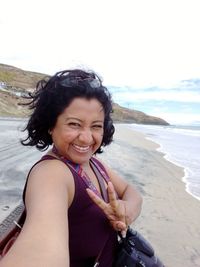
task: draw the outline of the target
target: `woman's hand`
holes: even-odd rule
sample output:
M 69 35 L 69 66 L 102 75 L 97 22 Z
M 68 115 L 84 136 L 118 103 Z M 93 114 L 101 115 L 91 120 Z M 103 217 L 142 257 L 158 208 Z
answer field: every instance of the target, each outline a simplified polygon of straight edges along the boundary
M 124 236 L 126 235 L 127 228 L 126 211 L 126 205 L 125 207 L 126 202 L 117 198 L 112 182 L 108 182 L 108 189 L 107 187 L 109 201 L 107 204 L 103 199 L 96 195 L 93 191 L 88 188 L 86 189 L 88 194 L 93 201 L 99 206 L 105 214 L 113 227 L 116 231 L 120 231 L 123 237 Z

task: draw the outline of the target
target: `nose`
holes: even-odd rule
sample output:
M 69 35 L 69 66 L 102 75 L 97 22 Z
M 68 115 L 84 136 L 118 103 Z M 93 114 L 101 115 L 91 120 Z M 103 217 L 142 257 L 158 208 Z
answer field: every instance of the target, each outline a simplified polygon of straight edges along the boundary
M 83 129 L 79 134 L 79 141 L 83 144 L 87 145 L 91 144 L 93 140 L 93 136 L 91 130 L 89 129 Z

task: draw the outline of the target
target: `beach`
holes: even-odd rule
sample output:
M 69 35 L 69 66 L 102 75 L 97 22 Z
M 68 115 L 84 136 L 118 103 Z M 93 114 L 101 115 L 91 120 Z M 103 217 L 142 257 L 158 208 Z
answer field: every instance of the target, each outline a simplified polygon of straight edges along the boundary
M 156 253 L 167 267 L 200 267 L 200 201 L 196 199 L 186 192 L 184 183 L 182 179 L 184 172 L 183 168 L 177 166 L 165 159 L 163 153 L 157 151 L 159 145 L 151 141 L 146 139 L 144 134 L 138 131 L 131 129 L 128 125 L 116 124 L 116 130 L 113 143 L 105 148 L 103 153 L 97 156 L 102 159 L 117 172 L 135 186 L 141 192 L 143 199 L 143 206 L 141 214 L 132 226 L 147 238 L 155 249 Z M 10 122 L 0 121 L 0 128 L 3 127 L 4 131 L 0 131 L 1 143 L 2 159 L 0 163 L 1 167 L 0 184 L 1 199 L 0 208 L 0 219 L 2 220 L 20 200 L 23 186 L 29 168 L 42 154 L 34 149 L 21 146 L 18 141 L 20 135 L 17 133 L 23 122 Z M 8 210 L 4 210 L 6 205 L 10 207 Z
M 154 247 L 156 253 L 167 267 L 200 267 L 200 201 L 196 199 L 186 192 L 185 185 L 182 180 L 184 173 L 183 168 L 177 166 L 166 160 L 163 153 L 157 151 L 158 145 L 150 140 L 145 139 L 145 135 L 131 129 L 127 126 L 122 124 L 117 124 L 113 143 L 105 149 L 105 151 L 100 157 L 110 166 L 136 186 L 140 191 L 143 197 L 143 208 L 140 217 L 136 220 L 132 226 L 146 237 Z

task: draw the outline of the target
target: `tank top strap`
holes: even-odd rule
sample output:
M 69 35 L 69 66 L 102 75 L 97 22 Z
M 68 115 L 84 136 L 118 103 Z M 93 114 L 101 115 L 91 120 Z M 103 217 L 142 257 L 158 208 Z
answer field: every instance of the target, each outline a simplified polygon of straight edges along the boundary
M 27 176 L 25 184 L 23 191 L 22 197 L 24 205 L 25 207 L 25 197 L 27 185 L 29 176 L 33 168 L 39 163 L 45 160 L 52 160 L 57 159 L 57 158 L 51 155 L 44 155 L 41 159 L 36 162 L 31 168 L 28 173 Z

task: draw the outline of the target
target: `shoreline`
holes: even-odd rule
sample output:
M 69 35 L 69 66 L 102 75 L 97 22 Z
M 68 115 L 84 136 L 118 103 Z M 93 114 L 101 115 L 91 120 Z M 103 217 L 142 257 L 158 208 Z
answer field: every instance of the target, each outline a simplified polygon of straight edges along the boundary
M 184 175 L 182 180 L 185 185 L 185 191 L 193 197 L 199 201 L 200 201 L 200 182 L 199 178 L 200 174 L 199 168 L 200 160 L 198 156 L 198 152 L 200 148 L 199 138 L 200 136 L 200 126 L 173 126 L 165 127 L 158 126 L 152 127 L 148 125 L 144 125 L 132 124 L 129 128 L 140 131 L 146 135 L 146 139 L 153 141 L 160 145 L 160 146 L 157 150 L 163 153 L 165 159 L 180 167 L 184 168 Z
M 146 139 L 159 145 L 159 146 L 156 150 L 161 153 L 163 154 L 163 158 L 173 164 L 183 169 L 184 173 L 182 177 L 182 180 L 185 185 L 185 191 L 194 198 L 198 200 L 199 201 L 200 201 L 200 197 L 197 196 L 193 194 L 190 191 L 188 187 L 189 187 L 190 181 L 187 180 L 187 177 L 189 177 L 189 171 L 188 171 L 186 166 L 180 164 L 174 160 L 174 162 L 171 158 L 170 160 L 170 154 L 164 151 L 163 150 L 163 145 L 158 142 L 145 135 L 145 137 Z
M 184 176 L 184 168 L 178 166 L 164 158 L 164 153 L 157 150 L 160 146 L 153 141 L 146 139 L 145 134 L 121 124 L 116 124 L 116 132 L 114 136 L 114 142 L 104 150 L 106 152 L 99 156 L 118 173 L 136 186 L 143 196 L 143 208 L 141 214 L 132 226 L 141 233 L 143 234 L 146 239 L 150 241 L 160 259 L 162 260 L 166 267 L 195 267 L 200 266 L 200 253 L 198 253 L 200 236 L 200 204 L 198 200 L 186 192 L 185 185 L 182 180 Z

